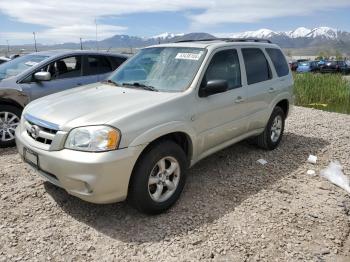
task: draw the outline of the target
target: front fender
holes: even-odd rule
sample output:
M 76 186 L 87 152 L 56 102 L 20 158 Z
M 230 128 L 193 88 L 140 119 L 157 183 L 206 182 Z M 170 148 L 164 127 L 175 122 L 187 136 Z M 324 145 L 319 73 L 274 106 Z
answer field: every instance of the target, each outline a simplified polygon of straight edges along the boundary
M 14 89 L 0 89 L 0 101 L 2 100 L 5 102 L 10 102 L 8 103 L 14 102 L 23 108 L 28 104 L 30 100 L 28 96 L 22 92 L 18 90 Z
M 161 137 L 172 133 L 180 132 L 185 134 L 190 138 L 192 145 L 192 156 L 196 154 L 196 137 L 195 132 L 186 122 L 178 121 L 173 121 L 171 122 L 165 123 L 154 127 L 150 129 L 133 139 L 129 146 L 133 147 L 134 146 L 138 146 L 151 143 L 152 142 Z

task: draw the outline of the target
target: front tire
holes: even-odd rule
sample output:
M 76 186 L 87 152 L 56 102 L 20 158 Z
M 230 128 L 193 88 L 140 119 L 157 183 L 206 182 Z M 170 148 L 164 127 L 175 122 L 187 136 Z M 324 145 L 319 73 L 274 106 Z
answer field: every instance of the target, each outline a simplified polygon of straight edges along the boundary
M 19 125 L 22 111 L 17 107 L 9 105 L 0 105 L 0 148 L 15 146 L 15 130 L 17 127 Z
M 186 179 L 187 163 L 186 155 L 180 146 L 171 141 L 162 141 L 157 143 L 145 152 L 138 161 L 135 166 L 130 183 L 128 198 L 131 205 L 141 212 L 148 214 L 158 214 L 163 212 L 170 208 L 178 199 L 184 187 Z
M 283 136 L 285 124 L 285 113 L 280 107 L 276 106 L 273 111 L 267 124 L 263 133 L 256 137 L 252 139 L 255 144 L 260 147 L 267 150 L 273 150 L 278 147 L 279 144 Z

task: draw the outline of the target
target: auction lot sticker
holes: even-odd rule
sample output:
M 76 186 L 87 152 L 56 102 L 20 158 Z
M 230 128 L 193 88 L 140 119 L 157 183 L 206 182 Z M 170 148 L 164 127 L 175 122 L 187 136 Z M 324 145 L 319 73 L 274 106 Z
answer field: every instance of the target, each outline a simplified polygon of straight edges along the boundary
M 202 52 L 198 53 L 178 53 L 175 58 L 175 59 L 192 60 L 199 60 L 202 54 Z

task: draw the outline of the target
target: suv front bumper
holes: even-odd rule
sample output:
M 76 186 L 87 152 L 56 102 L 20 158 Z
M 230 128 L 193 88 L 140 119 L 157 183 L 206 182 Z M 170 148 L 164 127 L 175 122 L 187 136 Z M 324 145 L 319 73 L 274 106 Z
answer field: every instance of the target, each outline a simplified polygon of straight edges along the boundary
M 19 128 L 16 129 L 16 141 L 18 152 L 24 160 L 24 151 L 28 150 L 37 156 L 37 166 L 33 166 L 44 179 L 64 189 L 70 194 L 89 202 L 101 204 L 117 202 L 125 200 L 127 196 L 130 177 L 134 166 L 139 156 L 144 148 L 144 146 L 132 147 L 106 152 L 94 153 L 77 151 L 66 149 L 58 151 L 48 151 L 34 147 L 30 143 L 26 141 L 26 134 L 21 134 Z

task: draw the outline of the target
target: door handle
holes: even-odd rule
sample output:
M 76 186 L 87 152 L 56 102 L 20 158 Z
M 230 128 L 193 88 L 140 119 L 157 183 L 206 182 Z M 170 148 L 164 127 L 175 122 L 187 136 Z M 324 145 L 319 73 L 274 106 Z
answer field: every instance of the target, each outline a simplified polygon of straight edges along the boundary
M 244 99 L 240 96 L 238 96 L 235 101 L 235 103 L 240 103 L 244 102 Z
M 77 83 L 77 87 L 78 86 L 84 85 L 81 83 Z
M 273 88 L 270 88 L 269 91 L 269 93 L 273 93 L 277 91 Z

